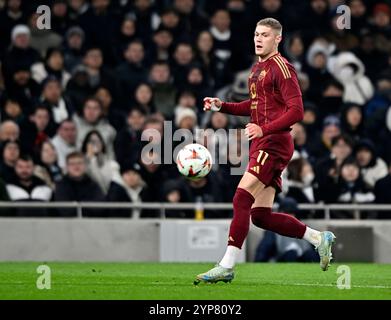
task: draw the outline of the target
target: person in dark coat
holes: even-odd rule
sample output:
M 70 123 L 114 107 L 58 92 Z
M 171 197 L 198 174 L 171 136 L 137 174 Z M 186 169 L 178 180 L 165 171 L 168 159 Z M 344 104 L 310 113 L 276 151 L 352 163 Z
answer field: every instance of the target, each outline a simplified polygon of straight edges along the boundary
M 144 109 L 136 106 L 129 111 L 127 118 L 127 126 L 118 133 L 114 142 L 114 150 L 117 162 L 119 163 L 121 168 L 128 166 L 134 163 L 139 159 L 142 147 L 141 135 L 146 119 L 146 114 Z
M 23 155 L 16 161 L 15 168 L 15 174 L 14 179 L 7 183 L 6 187 L 11 201 L 35 201 L 42 201 L 46 202 L 52 200 L 52 189 L 42 180 L 34 175 L 34 163 L 31 156 Z M 50 211 L 45 208 L 19 208 L 14 210 L 10 210 L 10 214 L 12 211 L 12 216 L 47 216 Z
M 31 37 L 31 33 L 29 28 L 25 25 L 17 25 L 12 29 L 11 36 L 11 45 L 5 53 L 3 58 L 2 65 L 2 69 L 4 78 L 6 85 L 9 84 L 12 79 L 13 75 L 19 66 L 24 65 L 27 71 L 35 63 L 41 60 L 40 54 L 34 49 L 30 45 Z
M 20 155 L 20 146 L 18 141 L 6 140 L 1 145 L 1 154 L 2 156 L 0 160 L 0 176 L 6 183 L 15 179 L 15 166 L 16 162 Z
M 54 201 L 67 201 L 90 202 L 101 202 L 105 201 L 105 196 L 99 187 L 86 173 L 86 160 L 83 154 L 79 152 L 73 152 L 68 155 L 66 159 L 66 168 L 67 173 L 61 181 L 56 183 L 54 198 Z M 100 209 L 83 209 L 83 216 L 92 217 L 99 217 L 103 216 L 104 210 Z M 58 210 L 58 215 L 66 217 L 69 216 L 76 216 L 77 214 L 76 209 L 66 209 L 62 208 Z
M 148 188 L 144 181 L 142 179 L 140 173 L 141 168 L 139 164 L 137 163 L 121 168 L 121 178 L 114 178 L 111 183 L 106 197 L 107 201 L 116 202 L 122 202 L 139 204 L 151 200 Z M 134 209 L 111 209 L 109 216 L 112 217 L 130 217 L 135 218 L 142 217 L 144 212 L 148 212 L 148 210 Z
M 388 175 L 381 179 L 376 182 L 374 189 L 375 199 L 375 203 L 380 204 L 391 204 L 390 189 L 391 191 L 391 161 L 389 164 L 389 171 Z M 389 219 L 390 218 L 390 214 L 389 212 L 379 211 L 377 215 L 377 218 L 385 219 Z
M 347 157 L 351 155 L 353 148 L 353 143 L 349 136 L 343 135 L 339 135 L 332 140 L 331 154 L 319 160 L 315 168 L 316 183 L 318 183 L 318 199 L 327 203 L 335 203 L 338 197 L 337 189 L 337 185 L 341 170 L 342 163 Z

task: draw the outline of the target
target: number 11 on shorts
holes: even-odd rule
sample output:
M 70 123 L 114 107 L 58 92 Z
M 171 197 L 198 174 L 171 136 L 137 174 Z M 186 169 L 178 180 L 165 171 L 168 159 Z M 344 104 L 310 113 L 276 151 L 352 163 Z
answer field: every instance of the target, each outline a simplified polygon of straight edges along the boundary
M 259 150 L 259 154 L 257 158 L 257 162 L 261 164 L 262 165 L 264 165 L 265 162 L 269 156 L 270 155 L 266 152 L 262 150 Z

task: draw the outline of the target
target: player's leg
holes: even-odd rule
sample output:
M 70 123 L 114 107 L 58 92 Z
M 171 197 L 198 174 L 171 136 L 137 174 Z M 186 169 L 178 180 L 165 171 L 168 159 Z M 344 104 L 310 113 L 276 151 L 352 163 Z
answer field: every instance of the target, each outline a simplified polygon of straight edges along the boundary
M 198 275 L 195 283 L 202 281 L 209 282 L 230 281 L 234 278 L 233 268 L 240 252 L 244 241 L 248 234 L 250 222 L 250 212 L 254 200 L 264 187 L 264 186 L 256 177 L 246 171 L 238 186 L 233 199 L 233 207 L 234 215 L 230 227 L 228 245 L 225 253 L 222 259 L 218 265 L 207 272 Z
M 320 263 L 322 270 L 327 270 L 332 257 L 331 252 L 331 247 L 335 238 L 334 234 L 328 231 L 322 232 L 310 228 L 293 216 L 286 213 L 282 213 L 272 212 L 272 205 L 274 201 L 275 193 L 275 189 L 272 187 L 266 187 L 256 198 L 251 210 L 251 219 L 254 225 L 263 229 L 272 231 L 281 235 L 289 237 L 303 239 L 308 241 L 315 246 L 320 256 Z

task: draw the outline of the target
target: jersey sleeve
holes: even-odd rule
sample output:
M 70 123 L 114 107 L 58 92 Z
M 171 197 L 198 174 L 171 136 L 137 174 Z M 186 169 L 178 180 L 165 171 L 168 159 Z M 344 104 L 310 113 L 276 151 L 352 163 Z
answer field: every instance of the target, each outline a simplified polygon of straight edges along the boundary
M 264 135 L 266 135 L 289 129 L 294 124 L 302 120 L 304 114 L 302 96 L 298 81 L 296 72 L 293 66 L 284 62 L 280 57 L 279 59 L 275 60 L 275 82 L 277 87 L 278 87 L 286 107 L 286 112 L 278 118 L 261 126 Z
M 251 100 L 249 99 L 238 103 L 228 102 L 222 102 L 222 106 L 221 107 L 220 112 L 234 115 L 243 116 L 250 116 L 251 112 Z

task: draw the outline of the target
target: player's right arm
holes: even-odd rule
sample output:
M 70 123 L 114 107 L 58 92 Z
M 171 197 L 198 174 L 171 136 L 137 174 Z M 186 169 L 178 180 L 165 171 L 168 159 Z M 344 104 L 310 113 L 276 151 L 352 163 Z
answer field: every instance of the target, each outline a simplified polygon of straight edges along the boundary
M 250 116 L 251 114 L 251 100 L 249 99 L 238 103 L 228 102 L 223 102 L 218 98 L 211 97 L 208 97 L 204 98 L 204 111 L 220 111 L 220 112 L 234 115 L 243 116 Z

